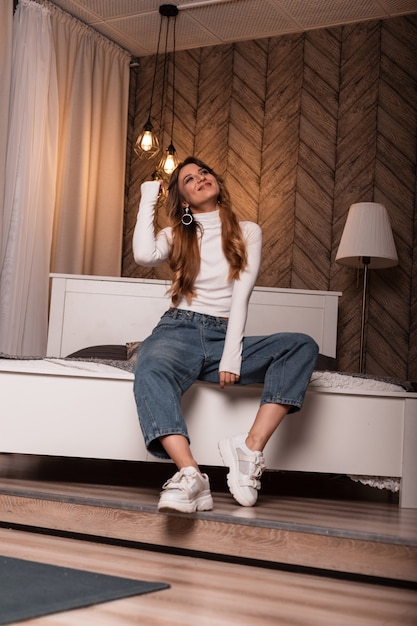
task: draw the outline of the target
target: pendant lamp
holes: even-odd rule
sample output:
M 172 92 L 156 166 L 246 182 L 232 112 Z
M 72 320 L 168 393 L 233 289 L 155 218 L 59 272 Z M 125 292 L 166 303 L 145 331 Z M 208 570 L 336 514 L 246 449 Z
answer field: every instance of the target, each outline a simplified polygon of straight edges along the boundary
M 160 21 L 157 49 L 155 61 L 148 117 L 142 131 L 138 137 L 135 144 L 134 151 L 140 158 L 151 159 L 155 157 L 160 159 L 155 171 L 158 178 L 168 178 L 178 164 L 178 160 L 173 142 L 173 138 L 175 102 L 175 62 L 176 40 L 176 18 L 178 14 L 178 7 L 172 4 L 164 4 L 159 7 Z M 157 72 L 162 31 L 163 30 L 164 18 L 166 18 L 165 43 L 165 47 L 163 59 L 163 75 L 162 94 L 160 112 L 160 128 L 162 131 L 162 123 L 163 119 L 165 94 L 168 90 L 169 84 L 169 66 L 170 56 L 168 53 L 168 48 L 171 22 L 173 21 L 173 30 L 172 34 L 173 44 L 173 51 L 171 57 L 171 76 L 172 94 L 171 98 L 172 112 L 170 134 L 170 142 L 161 159 L 160 154 L 160 142 L 154 129 L 152 122 L 152 111 Z

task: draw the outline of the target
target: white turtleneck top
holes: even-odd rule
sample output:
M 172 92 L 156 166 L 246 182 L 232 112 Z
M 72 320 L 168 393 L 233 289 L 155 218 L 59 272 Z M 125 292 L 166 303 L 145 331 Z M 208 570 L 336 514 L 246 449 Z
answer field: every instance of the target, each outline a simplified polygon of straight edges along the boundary
M 200 246 L 201 266 L 195 283 L 196 295 L 190 304 L 184 298 L 177 304 L 178 308 L 214 316 L 229 318 L 223 353 L 218 371 L 225 371 L 240 375 L 242 342 L 247 313 L 249 299 L 257 277 L 261 260 L 262 234 L 260 227 L 256 223 L 245 221 L 239 223 L 247 249 L 247 266 L 238 280 L 228 280 L 229 266 L 222 249 L 220 216 L 218 211 L 194 214 L 194 218 L 202 227 Z M 140 205 L 133 237 L 133 256 L 138 264 L 146 266 L 157 266 L 169 258 L 172 242 L 172 227 L 163 228 L 155 236 L 154 221 L 154 211 L 158 196 L 160 185 L 159 181 L 149 181 L 142 184 Z

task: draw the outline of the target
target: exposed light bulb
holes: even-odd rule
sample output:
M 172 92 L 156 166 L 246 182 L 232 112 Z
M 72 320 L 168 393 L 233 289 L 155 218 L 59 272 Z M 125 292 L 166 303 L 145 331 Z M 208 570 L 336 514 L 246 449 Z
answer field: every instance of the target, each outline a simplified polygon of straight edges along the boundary
M 171 175 L 174 170 L 176 166 L 174 155 L 172 155 L 168 154 L 165 161 L 163 168 L 166 174 Z
M 148 159 L 152 158 L 159 150 L 159 142 L 154 132 L 153 133 L 153 128 L 149 117 L 146 123 L 143 128 L 142 133 L 138 137 L 136 142 L 134 148 L 135 153 L 139 156 Z
M 164 171 L 167 176 L 171 175 L 173 171 L 174 171 L 178 164 L 178 159 L 176 155 L 176 151 L 172 143 L 171 143 L 166 151 L 166 154 L 162 160 L 160 167 Z
M 143 151 L 148 152 L 152 147 L 153 143 L 153 139 L 152 132 L 148 130 L 145 130 L 145 131 L 140 142 L 140 147 Z

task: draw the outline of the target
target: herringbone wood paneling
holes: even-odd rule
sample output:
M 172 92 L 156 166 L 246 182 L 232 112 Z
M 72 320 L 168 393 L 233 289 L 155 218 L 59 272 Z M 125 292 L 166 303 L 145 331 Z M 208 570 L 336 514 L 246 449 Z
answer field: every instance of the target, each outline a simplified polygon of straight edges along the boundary
M 370 300 L 367 334 L 367 351 L 368 367 L 377 373 L 392 373 L 401 372 L 404 377 L 412 374 L 408 370 L 408 362 L 416 359 L 417 344 L 411 340 L 409 308 L 403 304 L 415 302 L 416 294 L 412 292 L 414 235 L 413 230 L 413 209 L 415 192 L 417 117 L 416 113 L 417 91 L 417 60 L 408 52 L 417 50 L 417 32 L 407 19 L 394 19 L 381 23 L 381 46 L 374 190 L 374 199 L 383 203 L 389 208 L 400 264 L 394 269 L 377 272 Z M 386 359 L 381 359 L 381 353 L 386 354 Z
M 303 83 L 300 116 L 300 129 L 296 188 L 295 231 L 291 285 L 296 288 L 315 289 L 328 289 L 330 274 L 330 255 L 332 240 L 333 204 L 335 179 L 339 81 L 339 65 L 341 42 L 341 29 L 312 31 L 304 38 Z
M 343 29 L 340 68 L 340 81 L 338 119 L 338 131 L 336 145 L 336 168 L 334 202 L 334 249 L 332 255 L 334 259 L 350 205 L 357 201 L 373 201 L 373 181 L 376 146 L 376 132 L 380 46 L 380 23 L 372 23 L 350 26 Z M 357 371 L 359 363 L 360 325 L 361 309 L 361 290 L 356 286 L 356 271 L 332 263 L 332 286 L 341 288 L 343 295 L 340 302 L 340 319 L 338 333 L 338 349 L 341 370 Z
M 201 49 L 201 57 L 198 91 L 197 123 L 195 141 L 195 154 L 213 167 L 221 176 L 225 176 L 227 168 L 228 140 L 228 133 L 232 87 L 231 77 L 233 73 L 233 45 L 226 45 Z
M 228 163 L 226 181 L 240 219 L 258 222 L 259 200 L 259 189 L 263 135 L 265 100 L 265 79 L 267 60 L 267 40 L 253 41 L 248 46 L 244 43 L 236 44 L 234 51 L 232 91 L 229 124 Z
M 261 181 L 259 197 L 259 223 L 263 230 L 264 243 L 263 257 L 258 280 L 261 285 L 289 288 L 291 284 L 292 255 L 294 239 L 294 220 L 298 145 L 303 66 L 303 37 L 298 34 L 288 37 L 271 39 L 269 43 L 265 107 L 264 138 L 262 150 L 262 160 Z
M 367 372 L 417 380 L 417 261 L 415 252 L 417 236 L 416 181 L 417 105 L 417 19 L 415 15 L 298 34 L 182 52 L 176 55 L 174 144 L 181 159 L 193 153 L 210 164 L 226 179 L 238 217 L 259 222 L 264 234 L 263 259 L 258 279 L 259 285 L 343 291 L 339 309 L 338 348 L 339 368 L 350 371 L 358 370 L 362 287 L 362 274 L 335 263 L 335 257 L 350 205 L 361 200 L 383 202 L 390 213 L 400 264 L 388 270 L 371 271 L 365 343 Z M 154 57 L 140 59 L 140 68 L 132 70 L 129 127 L 127 193 L 124 241 L 123 276 L 168 278 L 168 268 L 140 268 L 135 265 L 130 249 L 142 182 L 151 176 L 155 164 L 138 159 L 130 148 L 147 117 L 154 62 Z M 171 106 L 170 95 L 162 122 L 163 147 L 170 140 Z M 161 103 L 163 85 L 157 81 L 154 103 Z M 158 226 L 166 224 L 162 206 L 158 212 Z

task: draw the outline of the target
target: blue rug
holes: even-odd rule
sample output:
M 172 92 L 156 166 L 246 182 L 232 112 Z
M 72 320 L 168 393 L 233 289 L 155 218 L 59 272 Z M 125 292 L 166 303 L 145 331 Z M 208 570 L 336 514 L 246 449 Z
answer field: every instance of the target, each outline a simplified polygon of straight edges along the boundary
M 143 594 L 169 588 L 168 584 L 157 582 L 148 582 L 112 576 L 7 557 L 0 556 L 0 624 L 8 624 L 18 621 L 83 607 L 131 596 Z

